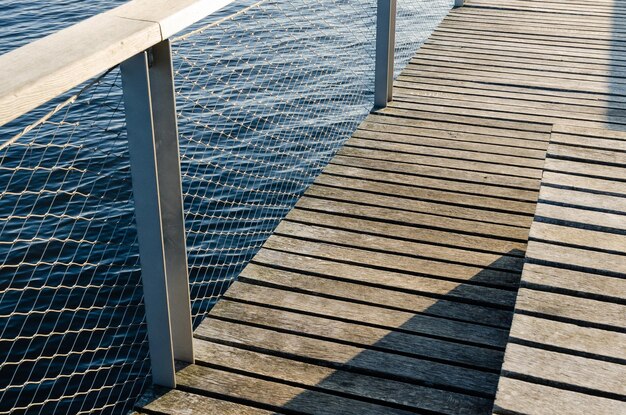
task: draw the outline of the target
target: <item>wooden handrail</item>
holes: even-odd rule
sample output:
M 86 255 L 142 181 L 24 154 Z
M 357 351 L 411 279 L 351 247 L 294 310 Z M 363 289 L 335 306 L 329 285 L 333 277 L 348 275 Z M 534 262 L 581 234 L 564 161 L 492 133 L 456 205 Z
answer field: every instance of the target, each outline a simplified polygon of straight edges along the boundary
M 0 56 L 0 126 L 45 103 L 144 50 L 151 47 L 236 0 L 134 0 L 125 4 Z

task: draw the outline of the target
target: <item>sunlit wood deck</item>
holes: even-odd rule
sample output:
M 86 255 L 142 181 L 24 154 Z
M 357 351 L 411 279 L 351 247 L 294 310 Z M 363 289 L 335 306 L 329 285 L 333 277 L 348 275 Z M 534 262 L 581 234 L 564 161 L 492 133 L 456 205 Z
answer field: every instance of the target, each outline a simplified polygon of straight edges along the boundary
M 463 8 L 452 11 L 396 81 L 393 104 L 369 116 L 311 187 L 195 333 L 196 364 L 179 368 L 177 390 L 155 392 L 138 406 L 139 413 L 292 414 L 609 414 L 626 413 L 626 134 L 618 131 L 626 130 L 626 0 L 533 1 L 529 0 L 469 0 Z

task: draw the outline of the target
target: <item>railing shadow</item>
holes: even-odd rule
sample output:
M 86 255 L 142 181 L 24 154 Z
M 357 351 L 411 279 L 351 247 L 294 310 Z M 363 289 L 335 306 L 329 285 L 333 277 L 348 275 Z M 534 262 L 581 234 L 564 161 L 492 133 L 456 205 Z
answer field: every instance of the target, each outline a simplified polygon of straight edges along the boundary
M 367 391 L 368 384 L 360 388 L 374 401 L 384 401 L 389 408 L 406 409 L 416 406 L 427 412 L 458 414 L 490 414 L 495 396 L 502 361 L 510 327 L 517 289 L 512 287 L 498 299 L 494 298 L 494 290 L 485 285 L 484 281 L 493 281 L 495 270 L 511 267 L 512 257 L 520 271 L 523 261 L 523 251 L 513 250 L 478 273 L 466 283 L 461 284 L 442 299 L 420 312 L 415 312 L 413 317 L 365 347 L 363 351 L 338 367 L 336 372 L 319 382 L 315 388 L 328 391 L 337 390 L 337 385 L 358 381 L 353 373 L 361 373 L 408 386 L 403 390 L 397 387 L 392 396 L 378 385 L 370 385 L 372 389 Z M 437 316 L 439 327 L 431 327 L 430 332 L 440 334 L 440 341 L 424 342 L 424 336 L 406 334 L 417 332 L 416 328 L 423 324 L 423 315 Z M 354 413 L 351 399 L 332 399 L 318 411 L 310 412 L 329 414 Z M 292 398 L 282 409 L 297 410 L 310 406 L 311 401 L 306 392 Z M 475 301 L 461 302 L 455 299 L 465 296 L 470 291 Z M 415 288 L 420 291 L 420 278 L 416 276 Z M 397 354 L 382 352 L 392 349 L 403 351 Z M 517 284 L 521 276 L 521 271 L 514 274 Z M 482 288 L 485 298 L 480 301 L 479 294 Z M 381 405 L 381 413 L 386 413 Z
M 621 2 L 616 0 L 613 4 L 613 11 L 609 26 L 610 38 L 608 47 L 609 51 L 608 63 L 609 71 L 607 108 L 606 112 L 607 120 L 607 129 L 611 130 L 626 131 L 626 2 Z

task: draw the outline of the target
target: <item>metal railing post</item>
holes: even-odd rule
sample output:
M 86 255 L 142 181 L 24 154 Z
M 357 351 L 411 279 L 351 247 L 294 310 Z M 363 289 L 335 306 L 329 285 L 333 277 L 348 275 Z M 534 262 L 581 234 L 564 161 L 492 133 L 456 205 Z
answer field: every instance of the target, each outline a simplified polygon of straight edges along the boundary
M 393 88 L 394 57 L 395 43 L 396 0 L 378 0 L 377 5 L 376 53 L 375 72 L 375 90 L 374 105 L 375 109 L 383 108 L 392 100 Z
M 464 5 L 464 1 L 466 0 L 454 0 L 454 8 L 462 7 Z
M 152 48 L 150 52 L 143 52 L 121 63 L 123 91 L 130 154 L 131 170 L 146 313 L 153 382 L 159 386 L 175 387 L 174 359 L 193 362 L 192 331 L 182 204 L 181 180 L 171 56 L 169 41 L 164 41 Z

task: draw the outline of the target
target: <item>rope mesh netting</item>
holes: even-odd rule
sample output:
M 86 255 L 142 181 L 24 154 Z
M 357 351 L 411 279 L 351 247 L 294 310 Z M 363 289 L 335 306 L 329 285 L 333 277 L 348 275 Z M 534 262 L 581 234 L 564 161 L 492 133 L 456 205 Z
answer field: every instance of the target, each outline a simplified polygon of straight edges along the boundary
M 24 414 L 125 413 L 150 382 L 148 351 L 123 105 L 119 70 L 113 69 L 59 107 L 44 122 L 36 121 L 70 94 L 0 129 L 0 236 L 0 414 Z M 189 29 L 188 33 L 173 40 L 183 191 L 193 318 L 195 326 L 253 256 L 296 201 L 372 108 L 376 25 L 376 1 L 334 0 L 266 0 L 252 4 L 239 2 Z M 398 0 L 396 75 L 449 10 L 449 0 Z
M 308 186 L 368 113 L 373 103 L 373 89 L 376 27 L 376 1 L 350 1 L 296 0 L 289 2 L 267 0 L 253 4 L 235 17 L 194 29 L 174 41 L 175 75 L 181 135 L 181 160 L 191 286 L 192 310 L 195 326 L 257 251 Z M 399 0 L 397 13 L 396 74 L 401 70 L 451 7 L 448 1 Z

